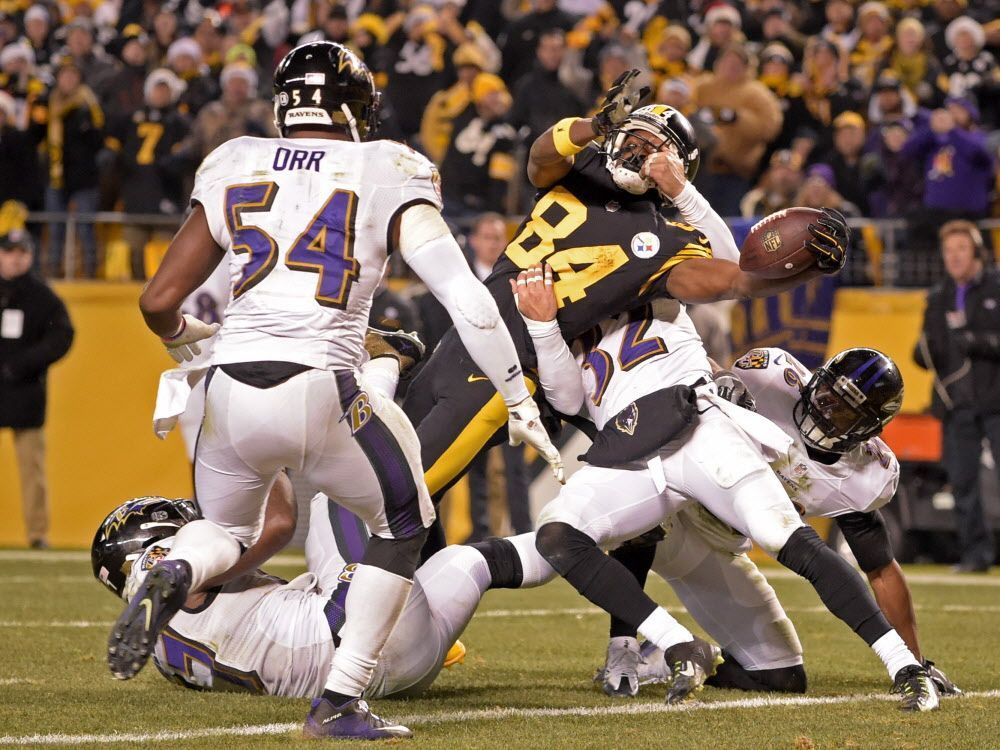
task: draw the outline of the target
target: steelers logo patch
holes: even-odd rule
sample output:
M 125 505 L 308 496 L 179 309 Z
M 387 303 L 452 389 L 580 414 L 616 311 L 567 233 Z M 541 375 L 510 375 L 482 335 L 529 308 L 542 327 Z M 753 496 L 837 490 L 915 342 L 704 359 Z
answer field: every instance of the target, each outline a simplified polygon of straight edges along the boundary
M 640 232 L 633 236 L 631 243 L 631 248 L 632 252 L 636 257 L 644 259 L 654 257 L 660 249 L 660 241 L 658 236 L 650 232 Z

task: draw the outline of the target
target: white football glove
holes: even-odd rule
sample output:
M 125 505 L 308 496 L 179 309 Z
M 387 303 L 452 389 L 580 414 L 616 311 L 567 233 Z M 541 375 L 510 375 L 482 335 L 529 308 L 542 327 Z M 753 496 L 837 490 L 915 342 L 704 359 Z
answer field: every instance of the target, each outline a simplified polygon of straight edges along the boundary
M 528 397 L 516 405 L 509 407 L 508 425 L 509 441 L 511 447 L 526 443 L 535 448 L 549 464 L 554 476 L 561 484 L 565 483 L 564 470 L 561 456 L 558 450 L 552 443 L 542 423 L 537 405 L 532 398 Z
M 165 346 L 169 355 L 178 363 L 186 361 L 190 362 L 197 356 L 201 354 L 201 348 L 196 342 L 206 339 L 216 334 L 221 327 L 219 323 L 206 324 L 192 315 L 184 314 L 182 318 L 182 323 L 177 333 L 170 337 L 163 337 L 161 340 Z

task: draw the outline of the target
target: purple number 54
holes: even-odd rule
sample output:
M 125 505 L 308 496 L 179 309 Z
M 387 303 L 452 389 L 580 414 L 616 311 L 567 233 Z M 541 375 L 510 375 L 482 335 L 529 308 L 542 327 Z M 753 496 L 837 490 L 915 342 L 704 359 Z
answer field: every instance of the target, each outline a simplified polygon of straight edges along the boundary
M 293 243 L 286 256 L 285 263 L 288 269 L 318 274 L 315 298 L 320 305 L 342 309 L 346 307 L 352 285 L 360 273 L 360 264 L 354 256 L 354 231 L 358 197 L 354 192 L 337 189 Z M 231 235 L 233 252 L 238 254 L 249 253 L 250 257 L 233 289 L 234 299 L 262 281 L 273 269 L 277 261 L 278 249 L 276 241 L 260 227 L 244 223 L 242 214 L 270 211 L 279 187 L 274 181 L 230 186 L 225 193 L 226 221 Z

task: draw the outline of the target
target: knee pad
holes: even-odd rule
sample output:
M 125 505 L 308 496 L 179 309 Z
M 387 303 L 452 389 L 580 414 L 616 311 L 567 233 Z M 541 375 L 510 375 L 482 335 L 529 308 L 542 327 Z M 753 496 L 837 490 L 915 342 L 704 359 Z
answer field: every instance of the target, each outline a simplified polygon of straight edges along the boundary
M 494 538 L 469 545 L 481 554 L 486 561 L 491 577 L 490 589 L 505 588 L 520 588 L 523 578 L 523 571 L 520 558 L 514 545 L 509 540 L 498 538 Z
M 484 285 L 460 283 L 452 285 L 451 293 L 453 304 L 455 309 L 469 325 L 482 330 L 492 330 L 497 327 L 500 320 L 499 311 L 495 301 Z
M 559 522 L 551 522 L 543 525 L 536 533 L 535 548 L 557 573 L 564 577 L 583 559 L 593 550 L 597 550 L 600 554 L 595 541 L 582 532 L 565 523 Z
M 421 529 L 416 535 L 403 539 L 388 539 L 376 536 L 370 538 L 362 560 L 362 564 L 377 567 L 401 577 L 412 579 L 420 560 L 420 553 L 427 535 L 427 529 Z
M 774 475 L 769 470 L 766 474 L 759 474 L 746 479 L 737 490 L 735 504 L 745 524 L 748 536 L 769 554 L 776 555 L 784 548 L 789 539 L 796 530 L 806 526 Z

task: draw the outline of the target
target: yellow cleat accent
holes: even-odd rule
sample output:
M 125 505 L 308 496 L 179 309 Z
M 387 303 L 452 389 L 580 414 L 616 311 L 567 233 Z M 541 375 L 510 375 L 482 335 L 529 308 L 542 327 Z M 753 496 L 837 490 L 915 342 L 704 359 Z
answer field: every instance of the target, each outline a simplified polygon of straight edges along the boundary
M 443 668 L 450 668 L 455 665 L 464 663 L 467 651 L 463 643 L 459 640 L 453 644 L 447 653 L 443 662 Z

